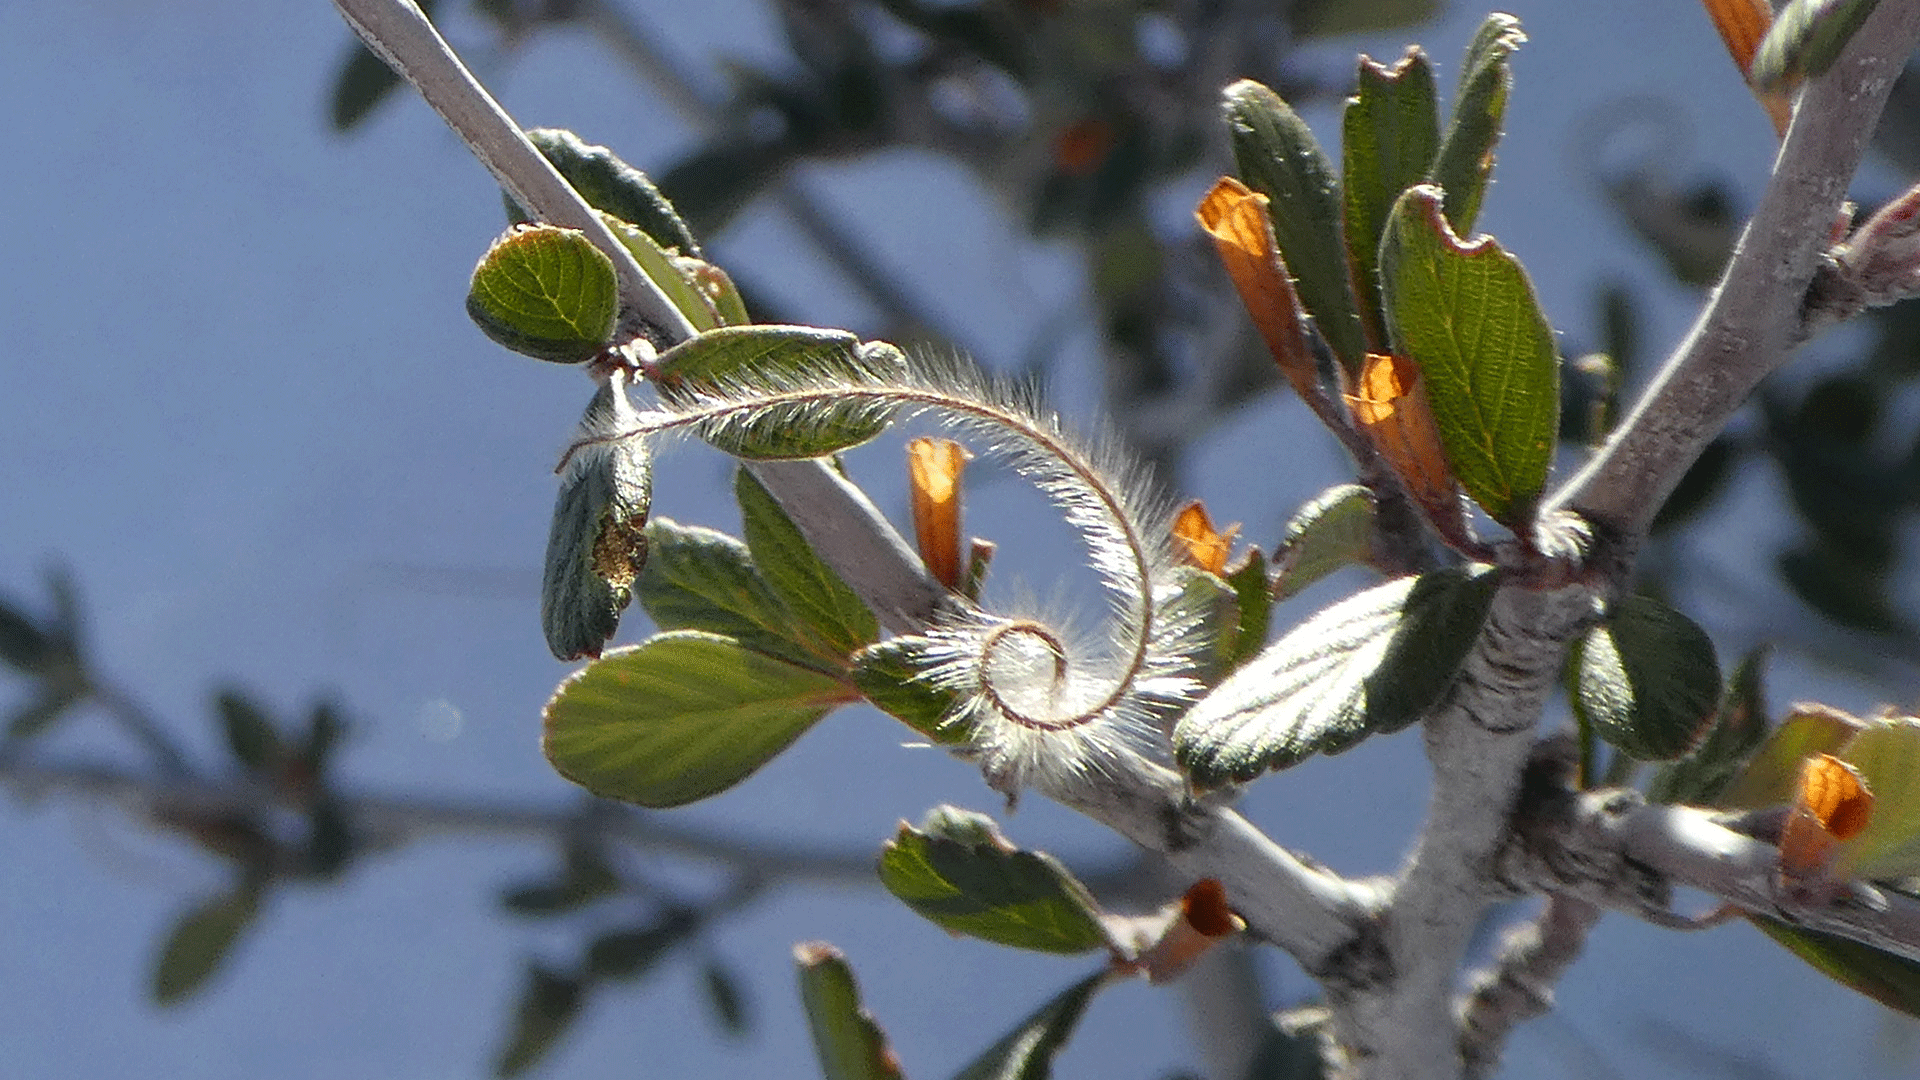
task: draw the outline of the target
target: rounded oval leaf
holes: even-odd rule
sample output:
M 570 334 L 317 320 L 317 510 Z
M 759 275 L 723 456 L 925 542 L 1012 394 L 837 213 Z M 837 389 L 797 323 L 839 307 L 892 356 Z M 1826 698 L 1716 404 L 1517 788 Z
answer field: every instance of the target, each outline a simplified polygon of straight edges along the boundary
M 698 258 L 702 254 L 695 237 L 668 200 L 642 171 L 629 165 L 604 146 L 587 143 L 569 130 L 550 128 L 528 129 L 527 137 L 589 205 L 640 229 L 660 247 L 675 249 L 679 254 Z
M 596 794 L 654 808 L 681 805 L 730 789 L 777 755 L 835 706 L 853 698 L 839 679 L 756 651 L 731 638 L 695 631 L 676 631 L 655 636 L 637 647 L 615 650 L 563 682 L 544 709 L 544 752 L 557 771 Z
M 651 465 L 645 442 L 638 437 L 582 444 L 567 460 L 552 520 L 544 565 L 541 614 L 544 632 L 551 651 L 562 661 L 597 655 L 616 631 L 622 613 L 630 602 L 634 583 L 645 563 L 648 545 L 646 526 L 651 504 Z M 611 430 L 631 408 L 622 388 L 604 385 L 595 395 L 582 422 L 583 431 Z
M 497 240 L 474 270 L 467 301 L 468 314 L 487 336 L 511 350 L 543 360 L 566 363 L 585 361 L 604 348 L 613 336 L 618 309 L 618 284 L 612 261 L 577 230 L 539 225 L 514 228 Z
M 1578 648 L 1573 704 L 1580 721 L 1624 753 L 1641 760 L 1671 760 L 1692 751 L 1705 734 L 1717 711 L 1722 678 L 1713 645 L 1704 631 L 1684 615 L 1652 598 L 1629 594 L 1615 603 L 1605 622 L 1590 632 Z

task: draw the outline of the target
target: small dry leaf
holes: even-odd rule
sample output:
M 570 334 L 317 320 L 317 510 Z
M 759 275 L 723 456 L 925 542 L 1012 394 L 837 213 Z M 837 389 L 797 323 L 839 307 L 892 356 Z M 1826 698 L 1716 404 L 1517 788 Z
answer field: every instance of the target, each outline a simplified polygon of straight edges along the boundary
M 1857 835 L 1866 825 L 1872 813 L 1873 797 L 1856 770 L 1834 756 L 1822 753 L 1808 757 L 1802 765 L 1795 798 L 1780 840 L 1780 874 L 1790 880 L 1804 880 L 1821 876 L 1832 866 L 1839 845 Z
M 949 590 L 960 588 L 962 573 L 961 544 L 961 480 L 965 465 L 971 456 L 961 444 L 950 439 L 916 438 L 907 443 L 912 515 L 920 554 L 931 575 Z
M 1450 535 L 1450 527 L 1461 515 L 1459 488 L 1451 472 L 1426 396 L 1418 367 L 1407 357 L 1385 354 L 1367 354 L 1357 393 L 1347 397 L 1354 417 L 1443 535 Z
M 1772 6 L 1765 0 L 1703 0 L 1704 6 L 1744 79 L 1748 76 L 1756 52 L 1773 21 Z M 1755 88 L 1754 93 L 1775 127 L 1777 135 L 1783 136 L 1791 113 L 1791 89 L 1762 92 Z
M 1173 919 L 1162 936 L 1140 956 L 1136 966 L 1146 971 L 1150 982 L 1158 984 L 1175 979 L 1220 941 L 1245 929 L 1245 924 L 1228 906 L 1223 885 L 1217 879 L 1205 878 L 1195 883 L 1181 899 L 1179 917 Z
M 1218 576 L 1224 575 L 1232 543 L 1241 528 L 1238 524 L 1229 525 L 1225 530 L 1216 530 L 1201 501 L 1196 499 L 1186 505 L 1176 515 L 1172 528 L 1178 554 L 1185 563 Z
M 1195 217 L 1214 242 L 1218 254 L 1262 338 L 1296 392 L 1306 399 L 1317 392 L 1317 368 L 1307 334 L 1305 315 L 1277 246 L 1267 211 L 1269 199 L 1231 177 L 1221 177 L 1197 205 Z

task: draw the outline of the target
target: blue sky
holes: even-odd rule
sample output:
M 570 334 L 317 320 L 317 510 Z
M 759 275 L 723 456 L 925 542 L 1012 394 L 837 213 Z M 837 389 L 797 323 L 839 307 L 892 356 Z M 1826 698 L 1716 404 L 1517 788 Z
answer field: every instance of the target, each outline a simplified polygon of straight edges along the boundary
M 38 604 L 46 565 L 71 567 L 87 601 L 95 657 L 214 762 L 209 693 L 235 682 L 288 714 L 332 693 L 358 723 L 342 767 L 351 788 L 560 806 L 575 796 L 536 753 L 537 709 L 561 674 L 540 639 L 536 596 L 557 452 L 590 391 L 577 375 L 507 354 L 484 340 L 461 311 L 470 266 L 502 225 L 495 187 L 424 106 L 401 100 L 348 140 L 326 130 L 323 98 L 349 37 L 328 3 L 81 1 L 0 6 L 0 201 L 10 208 L 1 247 L 0 592 Z M 285 891 L 209 993 L 173 1012 L 145 1004 L 145 965 L 175 911 L 225 882 L 222 868 L 108 809 L 51 799 L 10 803 L 0 818 L 0 1058 L 14 1076 L 467 1077 L 483 1074 L 528 956 L 568 956 L 582 935 L 503 918 L 492 900 L 501 886 L 549 867 L 552 854 L 528 845 L 439 840 L 363 866 L 336 889 Z M 1628 94 L 1658 95 L 1691 122 L 1688 169 L 1715 170 L 1752 197 L 1773 144 L 1697 6 L 1660 0 L 1579 5 L 1514 3 L 1532 39 L 1518 58 L 1514 113 L 1482 224 L 1527 262 L 1549 315 L 1582 342 L 1593 339 L 1592 286 L 1614 276 L 1644 285 L 1650 350 L 1678 336 L 1694 298 L 1664 288 L 1578 169 L 1572 124 Z M 717 1042 L 693 996 L 698 967 L 671 963 L 640 990 L 605 995 L 543 1076 L 813 1075 L 789 973 L 792 942 L 826 938 L 845 948 L 913 1073 L 941 1076 L 1084 970 L 1084 962 L 1029 957 L 947 937 L 880 894 L 785 890 L 720 932 L 714 950 L 745 975 L 761 1024 L 748 1043 Z M 1880 1014 L 1738 927 L 1688 938 L 1610 918 L 1561 992 L 1565 1013 L 1521 1032 L 1510 1074 L 1575 1078 L 1672 1071 L 1647 1026 L 1666 1022 L 1799 1075 L 1872 1073 Z M 1029 248 L 963 175 L 919 156 L 809 169 L 825 198 L 860 221 L 878 254 L 989 356 L 1012 356 L 1074 292 L 1062 250 Z M 865 850 L 937 801 L 996 809 L 975 775 L 929 750 L 901 750 L 902 730 L 867 712 L 836 716 L 739 791 L 679 814 L 765 836 L 829 840 Z M 1417 738 L 1405 735 L 1255 786 L 1247 812 L 1280 839 L 1353 873 L 1391 871 L 1418 822 L 1424 778 Z M 570 126 L 648 168 L 671 161 L 692 139 L 584 34 L 548 34 L 510 58 L 489 53 L 479 28 L 455 19 L 454 35 L 523 123 Z M 1188 487 L 1268 545 L 1290 509 L 1338 477 L 1338 458 L 1297 407 L 1270 400 L 1240 412 L 1196 450 Z M 1167 994 L 1130 984 L 1099 1000 L 1058 1076 L 1156 1077 L 1192 1058 Z M 757 211 L 712 247 L 816 323 L 857 327 L 872 315 L 774 214 Z M 774 30 L 759 4 L 632 1 L 702 73 L 720 57 L 776 56 Z M 731 527 L 721 458 L 687 447 L 661 469 L 659 513 Z M 1028 543 L 1030 502 L 993 491 L 971 506 L 974 531 L 1029 547 L 1008 562 L 1043 592 L 1072 547 Z M 1123 850 L 1095 827 L 1037 803 L 1010 820 L 1015 839 L 1097 862 Z M 1480 10 L 1456 6 L 1444 25 L 1419 33 L 1447 79 Z M 1812 695 L 1866 709 L 1873 693 L 1790 671 L 1775 700 Z M 904 507 L 894 456 L 867 455 L 855 465 L 886 510 Z M 1318 45 L 1308 62 L 1338 73 L 1360 48 L 1390 57 L 1405 41 L 1399 36 Z M 1767 535 L 1768 477 L 1746 484 L 1728 525 Z M 103 728 L 81 723 L 47 747 L 65 758 L 120 751 Z M 1066 399 L 1092 376 L 1080 347 L 1055 372 Z M 1301 977 L 1276 962 L 1278 993 L 1304 993 Z

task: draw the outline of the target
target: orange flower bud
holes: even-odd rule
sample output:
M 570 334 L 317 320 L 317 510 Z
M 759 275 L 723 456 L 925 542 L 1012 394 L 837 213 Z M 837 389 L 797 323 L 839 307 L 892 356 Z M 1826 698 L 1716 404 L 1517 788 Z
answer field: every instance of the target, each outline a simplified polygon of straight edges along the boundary
M 912 515 L 920 554 L 931 575 L 948 589 L 959 589 L 962 575 L 960 482 L 969 453 L 959 443 L 949 439 L 917 438 L 907 443 Z
M 1177 513 L 1172 526 L 1177 553 L 1185 563 L 1218 576 L 1224 574 L 1232 542 L 1241 527 L 1237 524 L 1231 525 L 1224 530 L 1216 530 L 1200 500 L 1193 500 Z
M 1272 355 L 1293 387 L 1304 398 L 1314 395 L 1318 377 L 1302 308 L 1277 245 L 1267 213 L 1268 198 L 1231 177 L 1220 178 L 1194 211 L 1199 222 L 1212 239 L 1223 265 Z

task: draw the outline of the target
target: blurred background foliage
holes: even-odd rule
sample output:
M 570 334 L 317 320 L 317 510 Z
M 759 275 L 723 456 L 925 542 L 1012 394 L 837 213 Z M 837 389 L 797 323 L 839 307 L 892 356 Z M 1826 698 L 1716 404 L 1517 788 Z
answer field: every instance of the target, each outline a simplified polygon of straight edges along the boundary
M 1183 200 L 1229 164 L 1219 125 L 1219 89 L 1236 77 L 1262 80 L 1297 105 L 1337 103 L 1350 84 L 1291 61 L 1298 43 L 1342 33 L 1414 28 L 1439 12 L 1439 0 L 774 0 L 788 53 L 773 64 L 725 60 L 725 93 L 713 94 L 649 33 L 641 0 L 421 0 L 423 7 L 506 56 L 541 33 L 586 28 L 633 68 L 634 89 L 704 133 L 697 148 L 671 161 L 628 155 L 658 181 L 701 238 L 715 237 L 757 202 L 774 205 L 883 316 L 861 335 L 946 348 L 968 345 L 966 328 L 942 324 L 811 190 L 799 166 L 907 148 L 942 156 L 966 171 L 1034 238 L 1069 244 L 1083 272 L 1085 304 L 1096 316 L 1103 400 L 1123 438 L 1178 490 L 1184 448 L 1203 430 L 1280 383 Z M 1714 551 L 1749 539 L 1701 531 L 1742 469 L 1773 469 L 1796 527 L 1771 560 L 1805 616 L 1775 623 L 1784 644 L 1904 692 L 1920 659 L 1910 518 L 1920 499 L 1920 307 L 1909 302 L 1862 317 L 1770 382 L 1693 469 L 1668 507 L 1642 567 L 1650 591 L 1730 577 Z M 72 587 L 56 575 L 44 602 L 13 597 L 0 606 L 0 658 L 34 689 L 11 719 L 3 752 L 20 761 L 30 741 L 85 704 L 104 712 L 148 755 L 151 775 L 178 788 L 166 824 L 234 866 L 232 889 L 188 903 L 153 964 L 152 991 L 159 1002 L 182 1001 L 203 985 L 279 883 L 329 879 L 400 842 L 418 820 L 381 806 L 342 805 L 330 785 L 342 711 L 322 702 L 297 722 L 270 716 L 243 691 L 219 690 L 208 712 L 231 754 L 223 769 L 195 766 L 130 695 L 93 674 Z M 556 819 L 521 824 L 555 838 L 553 873 L 503 888 L 503 908 L 530 920 L 601 911 L 572 964 L 534 963 L 495 1062 L 504 1076 L 537 1064 L 597 987 L 638 979 L 670 952 L 696 954 L 716 1032 L 737 1036 L 752 1024 L 753 1002 L 704 934 L 713 921 L 750 903 L 780 874 L 855 881 L 872 872 L 865 853 L 751 850 L 714 837 L 639 827 L 617 810 L 591 803 Z M 1657 102 L 1624 101 L 1581 134 L 1582 167 L 1623 221 L 1671 271 L 1671 289 L 1699 293 L 1714 282 L 1748 210 L 1731 182 L 1684 167 L 1683 134 Z M 1569 446 L 1597 443 L 1660 359 L 1640 333 L 1634 292 L 1616 283 L 1597 289 L 1587 321 L 1561 327 L 1568 368 L 1563 432 Z M 345 51 L 329 94 L 332 125 L 346 137 L 403 89 L 387 67 L 356 43 Z M 1886 175 L 1920 174 L 1920 79 L 1908 70 L 1875 139 Z M 731 868 L 705 889 L 647 877 L 613 852 L 624 842 L 664 840 Z M 1015 355 L 981 357 L 988 367 L 1042 374 L 1077 313 L 1066 309 Z M 810 322 L 756 289 L 752 266 L 728 266 L 760 321 Z M 133 779 L 111 771 L 46 777 L 110 797 Z M 1271 1075 L 1290 1075 L 1299 1062 L 1276 1050 Z M 1718 580 L 1737 599 L 1742 581 Z

